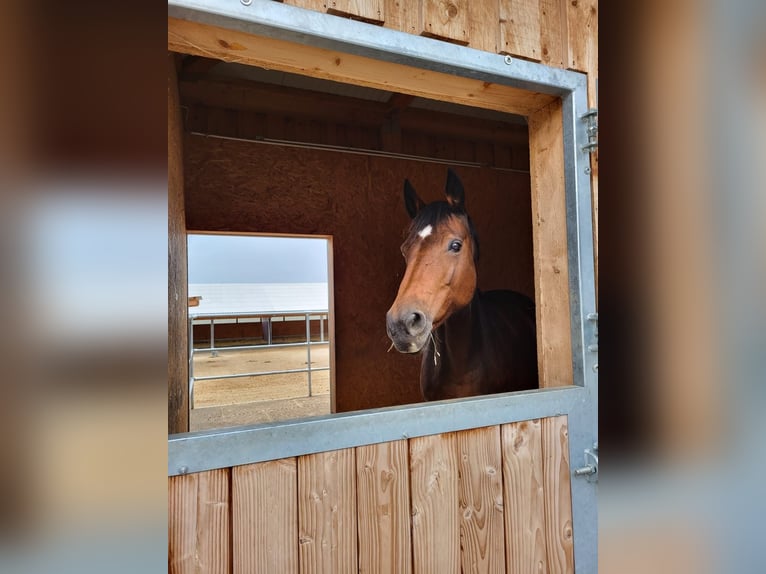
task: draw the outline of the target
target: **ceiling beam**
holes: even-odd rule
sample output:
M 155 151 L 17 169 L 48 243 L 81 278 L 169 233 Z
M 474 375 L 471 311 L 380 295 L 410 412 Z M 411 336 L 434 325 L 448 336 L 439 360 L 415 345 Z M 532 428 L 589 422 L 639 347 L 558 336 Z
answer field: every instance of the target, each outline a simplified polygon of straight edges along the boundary
M 402 132 L 419 132 L 453 138 L 510 146 L 528 146 L 528 134 L 526 125 L 485 119 L 438 111 L 409 107 L 408 96 L 388 99 L 387 103 L 326 93 L 242 80 L 211 80 L 189 81 L 181 80 L 180 85 L 181 102 L 185 105 L 199 105 L 211 108 L 247 111 L 269 115 L 276 115 L 357 127 L 383 128 L 390 117 L 392 104 L 400 107 L 397 113 L 399 127 Z

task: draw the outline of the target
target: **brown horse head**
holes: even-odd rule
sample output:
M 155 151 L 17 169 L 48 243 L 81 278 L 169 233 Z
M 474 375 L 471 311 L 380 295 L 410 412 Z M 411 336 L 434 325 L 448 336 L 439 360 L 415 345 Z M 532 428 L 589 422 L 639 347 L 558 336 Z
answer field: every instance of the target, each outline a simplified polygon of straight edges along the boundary
M 433 330 L 437 328 L 453 313 L 469 304 L 474 296 L 477 284 L 476 261 L 478 257 L 478 242 L 471 222 L 465 210 L 465 197 L 462 183 L 453 171 L 449 169 L 446 186 L 446 200 L 426 204 L 421 200 L 408 180 L 404 184 L 405 206 L 412 220 L 407 237 L 401 248 L 407 267 L 395 300 L 387 314 L 387 332 L 397 350 L 404 353 L 415 353 L 423 349 Z

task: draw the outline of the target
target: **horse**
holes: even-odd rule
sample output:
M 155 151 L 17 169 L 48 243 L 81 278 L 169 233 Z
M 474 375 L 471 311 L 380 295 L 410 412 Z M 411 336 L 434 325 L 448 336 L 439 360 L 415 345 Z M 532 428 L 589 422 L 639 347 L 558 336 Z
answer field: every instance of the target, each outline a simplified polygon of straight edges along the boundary
M 425 204 L 407 179 L 404 183 L 404 198 L 406 210 L 412 220 L 401 248 L 407 266 L 396 297 L 386 316 L 387 333 L 397 351 L 410 354 L 422 352 L 420 383 L 422 395 L 428 401 L 538 388 L 537 350 L 534 302 L 523 294 L 508 290 L 480 291 L 477 286 L 478 237 L 465 207 L 465 194 L 462 183 L 452 170 L 448 169 L 445 200 Z

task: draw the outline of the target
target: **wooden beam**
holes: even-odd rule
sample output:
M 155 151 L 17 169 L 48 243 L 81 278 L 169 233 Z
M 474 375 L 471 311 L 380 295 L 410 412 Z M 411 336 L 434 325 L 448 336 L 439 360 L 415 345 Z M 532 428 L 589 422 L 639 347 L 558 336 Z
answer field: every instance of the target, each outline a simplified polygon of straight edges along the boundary
M 440 136 L 476 141 L 484 141 L 499 145 L 528 147 L 528 129 L 522 124 L 475 118 L 444 112 L 408 107 L 415 96 L 404 94 L 394 94 L 387 103 L 255 82 L 236 80 L 203 80 L 180 83 L 181 99 L 185 105 L 248 111 L 253 113 L 294 117 L 329 123 L 347 124 L 384 130 L 387 126 L 387 120 L 393 112 L 398 110 L 397 117 L 398 129 L 404 131 L 420 131 Z
M 186 80 L 203 77 L 206 74 L 216 66 L 223 62 L 220 60 L 199 56 L 190 55 L 183 58 L 181 65 L 180 78 Z
M 415 96 L 408 94 L 397 93 L 393 93 L 390 97 L 387 102 L 387 107 L 386 111 L 389 113 L 396 111 L 402 110 L 408 107 L 415 98 Z
M 184 202 L 183 160 L 182 145 L 182 123 L 178 92 L 176 54 L 168 54 L 168 433 L 189 432 L 188 375 L 188 358 L 187 316 L 188 314 L 186 232 Z
M 530 171 L 532 195 L 533 241 L 539 373 L 541 388 L 573 384 L 571 342 L 565 195 L 562 103 L 557 101 L 529 117 L 530 153 Z
M 168 17 L 168 44 L 170 51 L 212 57 L 231 62 L 235 62 L 391 91 L 527 116 L 556 99 L 552 96 L 479 80 L 419 69 L 400 64 L 375 60 L 361 56 L 308 46 Z

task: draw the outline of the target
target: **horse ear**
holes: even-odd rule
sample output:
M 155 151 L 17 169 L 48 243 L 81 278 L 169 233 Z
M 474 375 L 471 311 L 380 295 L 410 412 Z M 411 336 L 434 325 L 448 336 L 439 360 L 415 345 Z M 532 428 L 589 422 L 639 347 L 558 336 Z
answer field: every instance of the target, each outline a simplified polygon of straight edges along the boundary
M 448 203 L 454 208 L 465 209 L 465 198 L 464 189 L 461 181 L 452 169 L 448 169 L 448 173 L 446 187 L 445 189 Z
M 424 205 L 423 201 L 418 196 L 414 188 L 407 178 L 404 183 L 404 197 L 406 210 L 412 219 L 414 219 L 419 211 Z

